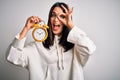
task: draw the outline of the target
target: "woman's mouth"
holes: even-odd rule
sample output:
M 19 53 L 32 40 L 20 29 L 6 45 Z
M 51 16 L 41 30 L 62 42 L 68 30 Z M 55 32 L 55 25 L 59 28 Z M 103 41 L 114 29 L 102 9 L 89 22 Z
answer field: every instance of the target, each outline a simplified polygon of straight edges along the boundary
M 53 24 L 53 27 L 52 27 L 54 31 L 57 31 L 60 27 L 60 25 L 58 24 Z

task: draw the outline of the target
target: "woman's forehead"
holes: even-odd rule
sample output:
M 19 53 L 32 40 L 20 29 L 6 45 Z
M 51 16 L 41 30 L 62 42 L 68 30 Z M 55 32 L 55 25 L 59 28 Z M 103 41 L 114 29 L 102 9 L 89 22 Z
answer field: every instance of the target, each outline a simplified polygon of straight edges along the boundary
M 59 14 L 59 13 L 63 13 L 63 10 L 59 7 L 55 7 L 52 12 Z

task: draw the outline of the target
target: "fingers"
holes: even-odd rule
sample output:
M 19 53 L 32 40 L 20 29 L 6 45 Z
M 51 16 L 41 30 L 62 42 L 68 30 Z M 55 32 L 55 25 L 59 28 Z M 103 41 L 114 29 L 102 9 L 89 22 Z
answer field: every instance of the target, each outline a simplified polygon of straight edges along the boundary
M 69 5 L 68 5 L 69 14 L 70 13 L 74 12 L 73 11 L 73 6 L 71 9 Z
M 70 25 L 71 27 L 72 21 L 72 17 L 71 19 L 73 11 L 73 6 L 71 9 L 69 5 L 68 8 L 68 9 L 62 5 L 63 10 L 64 8 L 65 14 L 64 12 L 59 14 L 57 17 L 63 24 L 69 27 Z
M 69 5 L 68 4 L 68 9 L 62 5 L 62 7 L 65 11 L 65 13 L 72 13 L 73 11 L 73 6 L 71 9 Z
M 62 7 L 65 11 L 66 14 L 68 11 L 62 4 Z
M 37 23 L 41 22 L 41 19 L 37 16 L 32 16 L 29 18 L 30 22 Z
M 70 11 L 71 15 L 73 12 L 73 8 L 74 10 L 73 6 L 72 9 Z
M 57 16 L 58 20 L 61 21 L 65 26 L 66 24 L 66 19 L 65 14 L 59 14 L 61 15 Z

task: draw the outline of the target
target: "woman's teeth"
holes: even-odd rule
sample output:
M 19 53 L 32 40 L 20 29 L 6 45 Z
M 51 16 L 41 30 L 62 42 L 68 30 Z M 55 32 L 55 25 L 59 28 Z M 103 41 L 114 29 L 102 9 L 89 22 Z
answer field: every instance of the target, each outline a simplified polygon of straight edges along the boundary
M 55 27 L 60 27 L 60 25 L 52 25 Z
M 53 26 L 53 30 L 58 30 L 60 26 L 59 24 L 54 24 Z

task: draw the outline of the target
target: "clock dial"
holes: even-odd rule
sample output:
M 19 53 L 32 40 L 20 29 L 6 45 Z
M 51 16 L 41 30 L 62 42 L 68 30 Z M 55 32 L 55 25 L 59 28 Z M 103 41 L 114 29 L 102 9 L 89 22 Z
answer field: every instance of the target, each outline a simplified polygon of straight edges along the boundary
M 38 42 L 42 42 L 47 39 L 48 35 L 47 29 L 49 28 L 44 22 L 43 20 L 40 24 L 34 24 L 34 28 L 32 32 L 32 36 L 34 40 Z
M 34 33 L 34 36 L 37 40 L 41 40 L 45 38 L 46 34 L 45 30 L 41 28 L 37 28 Z

